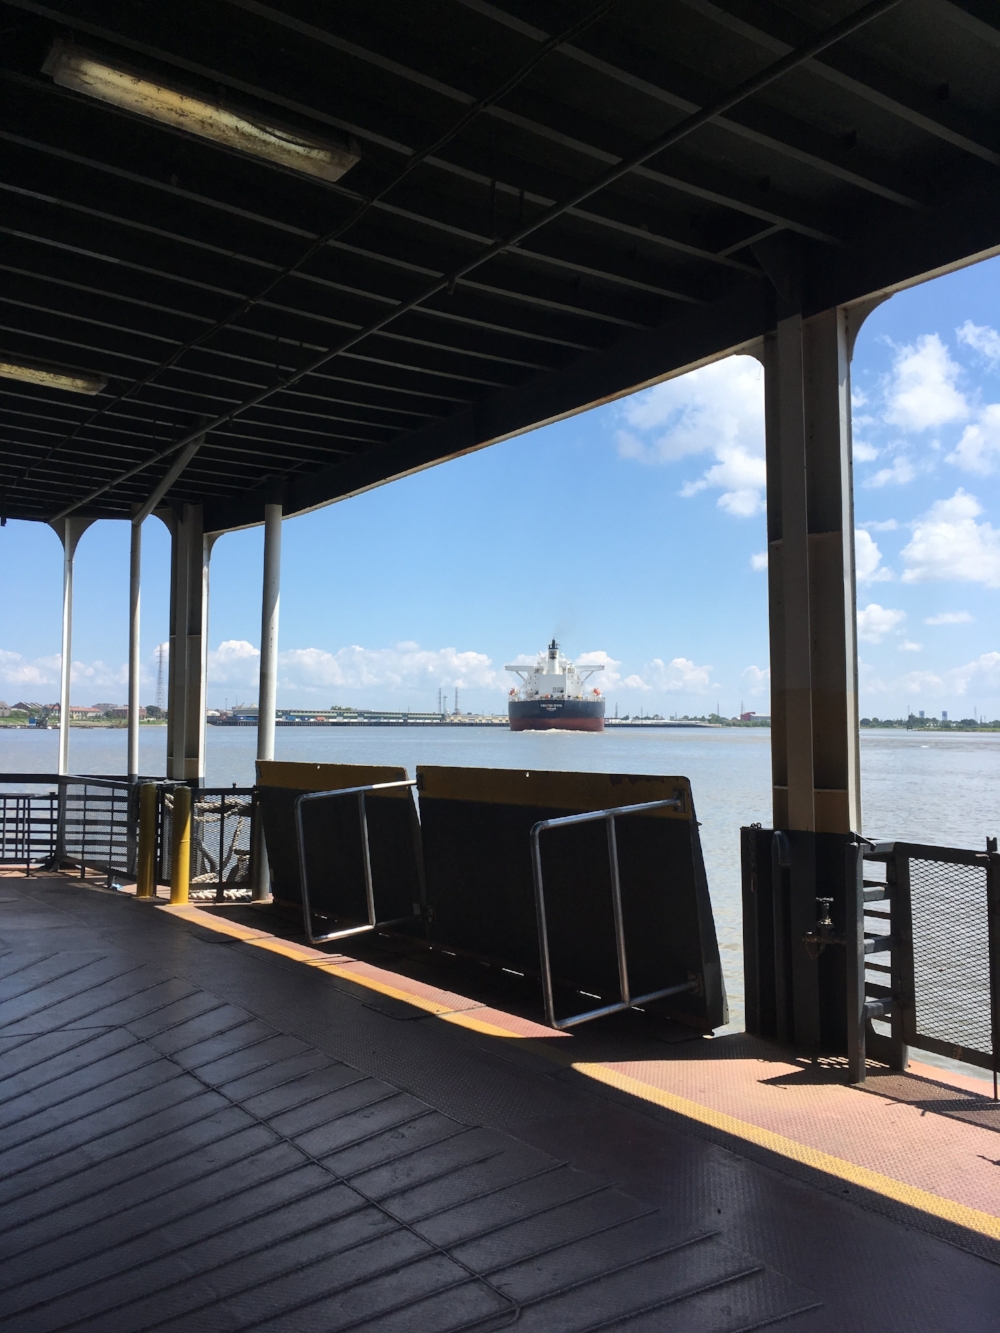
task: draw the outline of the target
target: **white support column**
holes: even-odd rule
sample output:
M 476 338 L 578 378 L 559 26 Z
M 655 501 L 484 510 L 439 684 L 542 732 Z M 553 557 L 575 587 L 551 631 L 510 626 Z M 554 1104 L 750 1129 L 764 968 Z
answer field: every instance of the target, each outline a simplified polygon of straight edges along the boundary
M 864 318 L 879 300 L 854 307 L 833 309 L 804 321 L 796 314 L 782 319 L 764 346 L 768 480 L 768 527 L 772 710 L 773 827 L 818 832 L 861 832 L 850 388 L 850 364 L 854 339 Z
M 257 760 L 270 760 L 274 758 L 279 618 L 282 517 L 283 509 L 281 503 L 269 503 L 265 505 L 261 641 L 259 673 Z
M 133 517 L 130 533 L 130 583 L 129 628 L 127 747 L 127 773 L 129 781 L 134 781 L 139 773 L 140 675 L 141 669 L 140 640 L 140 603 L 142 523 Z
M 281 541 L 283 508 L 281 503 L 268 502 L 265 507 L 262 600 L 261 650 L 259 672 L 257 760 L 270 760 L 274 758 L 280 592 Z M 269 864 L 260 818 L 254 818 L 251 866 L 252 896 L 255 901 L 266 901 L 271 897 Z
M 63 593 L 61 639 L 59 740 L 57 772 L 61 775 L 69 774 L 69 736 L 72 648 L 72 617 L 74 561 L 74 545 L 68 536 L 69 520 L 65 520 L 67 532 L 63 539 Z
M 75 553 L 81 536 L 93 520 L 67 517 L 54 524 L 63 547 L 63 591 L 60 680 L 60 708 L 58 762 L 57 772 L 61 775 L 69 773 L 69 732 L 71 692 L 73 589 Z

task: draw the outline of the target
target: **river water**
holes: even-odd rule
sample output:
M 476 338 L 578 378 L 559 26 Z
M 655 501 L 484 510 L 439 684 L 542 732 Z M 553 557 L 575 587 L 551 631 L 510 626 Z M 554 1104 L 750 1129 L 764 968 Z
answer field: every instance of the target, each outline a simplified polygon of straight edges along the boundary
M 597 771 L 685 776 L 692 782 L 734 1026 L 742 1026 L 742 968 L 739 827 L 754 821 L 770 824 L 769 732 L 763 729 L 622 730 L 600 734 L 567 732 L 512 733 L 502 728 L 278 728 L 275 757 L 287 760 L 394 764 L 406 767 L 412 776 L 417 764 Z M 979 849 L 1000 830 L 997 780 L 1000 775 L 1000 733 L 925 733 L 888 730 L 864 730 L 861 739 L 864 833 L 874 839 L 898 839 Z M 208 728 L 207 777 L 209 786 L 253 783 L 256 728 Z M 122 773 L 125 766 L 125 730 L 71 729 L 71 772 L 97 774 Z M 57 761 L 57 732 L 0 729 L 0 772 L 53 772 Z M 162 775 L 165 765 L 165 727 L 141 731 L 141 772 Z

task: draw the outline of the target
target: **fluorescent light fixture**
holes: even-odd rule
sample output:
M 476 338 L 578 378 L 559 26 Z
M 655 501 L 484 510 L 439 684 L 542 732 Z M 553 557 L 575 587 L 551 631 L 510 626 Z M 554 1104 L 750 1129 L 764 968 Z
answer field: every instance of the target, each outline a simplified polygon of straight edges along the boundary
M 335 182 L 360 159 L 348 149 L 246 114 L 240 114 L 185 92 L 154 82 L 134 72 L 112 66 L 103 59 L 60 39 L 55 42 L 42 68 L 59 85 L 249 155 L 261 157 L 310 176 Z
M 107 385 L 106 377 L 88 373 L 82 373 L 69 370 L 60 370 L 0 360 L 0 377 L 67 391 L 93 395 L 100 393 Z

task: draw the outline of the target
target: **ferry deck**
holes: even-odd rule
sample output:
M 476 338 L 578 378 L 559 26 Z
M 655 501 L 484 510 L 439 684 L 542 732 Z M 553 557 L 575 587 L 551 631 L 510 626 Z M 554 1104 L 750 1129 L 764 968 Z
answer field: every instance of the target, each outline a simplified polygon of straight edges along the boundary
M 993 1328 L 1000 1281 L 1000 1114 L 987 1083 L 914 1063 L 906 1074 L 873 1069 L 864 1089 L 845 1086 L 842 1059 L 801 1060 L 787 1049 L 739 1034 L 706 1039 L 634 1012 L 556 1035 L 541 1022 L 534 984 L 379 939 L 346 953 L 311 947 L 265 908 L 152 906 L 106 889 L 98 877 L 9 875 L 0 882 L 1 1225 L 5 1234 L 0 1316 L 9 1329 L 119 1331 L 476 1329 L 726 1331 L 771 1328 L 882 1333 Z

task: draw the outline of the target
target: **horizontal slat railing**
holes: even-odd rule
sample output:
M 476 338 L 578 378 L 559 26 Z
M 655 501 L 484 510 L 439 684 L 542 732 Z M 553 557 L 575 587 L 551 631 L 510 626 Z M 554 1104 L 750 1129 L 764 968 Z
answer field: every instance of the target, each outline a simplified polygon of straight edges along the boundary
M 155 782 L 158 788 L 157 829 L 157 878 L 160 883 L 170 882 L 170 831 L 173 783 L 153 778 L 133 780 L 115 776 L 16 772 L 0 774 L 0 865 L 23 866 L 27 875 L 38 869 L 79 869 L 82 878 L 89 871 L 106 875 L 109 888 L 134 880 L 136 872 L 139 787 L 145 782 Z M 256 808 L 254 788 L 201 788 L 196 789 L 193 805 L 191 888 L 194 900 L 226 901 L 250 896 L 250 852 L 252 823 Z

